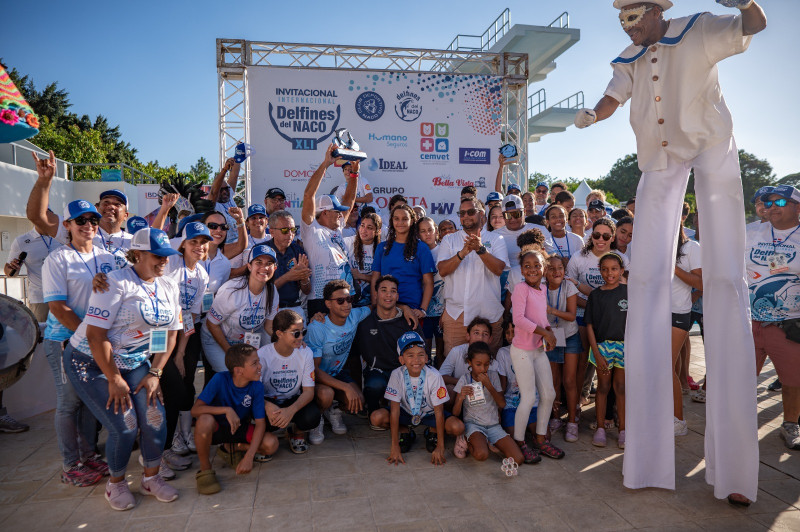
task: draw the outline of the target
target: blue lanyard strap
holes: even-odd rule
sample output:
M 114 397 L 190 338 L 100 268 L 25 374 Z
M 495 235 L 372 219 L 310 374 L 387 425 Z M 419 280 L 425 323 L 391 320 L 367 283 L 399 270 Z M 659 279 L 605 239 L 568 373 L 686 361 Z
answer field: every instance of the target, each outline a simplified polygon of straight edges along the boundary
M 49 240 L 50 241 L 45 240 L 43 235 L 39 234 L 39 236 L 42 241 L 45 245 L 48 251 L 48 253 L 50 252 L 53 238 L 48 236 Z
M 774 227 L 771 226 L 772 245 L 774 254 L 777 254 L 777 247 L 775 242 Z M 786 238 L 782 239 L 780 243 L 783 243 L 788 242 L 792 235 L 800 229 L 800 225 L 798 225 Z
M 419 384 L 415 394 L 412 390 L 411 382 L 409 372 L 407 368 L 404 366 L 402 371 L 406 390 L 406 396 L 410 403 L 413 398 L 413 404 L 410 405 L 412 415 L 416 416 L 420 414 L 424 395 L 424 384 L 426 371 L 423 367 L 419 379 Z
M 264 299 L 264 293 L 267 289 L 265 288 L 259 297 L 258 303 L 256 309 L 256 317 L 261 308 L 261 300 Z M 251 292 L 248 285 L 247 289 L 248 301 L 248 309 L 252 308 Z M 255 332 L 258 326 L 254 326 L 251 332 Z
M 558 237 L 553 237 L 556 249 L 562 257 L 570 258 L 571 256 L 569 240 L 569 232 L 565 232 L 565 238 L 567 250 L 567 255 L 565 256 L 562 252 L 560 247 L 558 244 L 556 238 Z
M 550 299 L 550 290 L 548 286 L 547 290 L 547 301 L 549 306 L 555 309 L 557 309 L 560 302 L 560 295 L 563 284 L 563 282 L 559 286 L 557 294 L 556 303 L 555 305 L 551 304 Z M 555 317 L 555 324 L 557 324 L 559 319 L 557 316 L 553 316 Z
M 187 273 L 188 269 L 186 265 L 185 258 L 183 258 L 183 268 L 184 288 L 183 299 L 185 303 L 185 307 L 182 305 L 183 310 L 187 310 L 191 309 L 194 300 L 196 296 L 196 293 L 190 300 L 188 296 L 188 277 Z
M 81 253 L 76 249 L 72 243 L 69 243 L 70 247 L 73 249 L 84 264 L 92 277 L 98 273 L 99 269 L 97 261 L 96 254 L 94 247 L 92 247 L 92 253 L 94 258 L 95 270 L 93 274 L 91 269 L 81 255 Z
M 153 283 L 154 285 L 154 289 L 153 293 L 155 298 L 154 300 L 150 293 L 145 286 L 141 278 L 135 268 L 131 268 L 136 275 L 140 285 L 150 300 L 155 313 L 155 317 L 156 327 L 159 323 L 158 301 L 157 286 L 158 288 L 157 279 L 154 279 Z
M 109 238 L 107 242 L 104 236 L 102 230 L 98 226 L 98 231 L 100 235 L 103 242 L 104 248 L 112 254 L 116 255 L 117 252 L 121 250 L 124 247 L 121 245 L 112 251 L 113 243 L 112 237 L 109 233 Z M 124 233 L 124 229 L 122 232 Z

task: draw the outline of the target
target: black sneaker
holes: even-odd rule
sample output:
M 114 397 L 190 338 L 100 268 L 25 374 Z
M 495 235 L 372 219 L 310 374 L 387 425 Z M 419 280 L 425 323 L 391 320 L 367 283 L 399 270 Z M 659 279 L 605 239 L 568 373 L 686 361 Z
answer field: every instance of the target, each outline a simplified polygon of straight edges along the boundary
M 399 435 L 399 446 L 402 454 L 409 452 L 416 438 L 416 434 L 413 430 L 409 430 L 409 432 L 401 433 Z
M 430 427 L 426 427 L 424 432 L 424 436 L 426 441 L 426 449 L 430 454 L 435 450 L 438 444 L 438 437 L 436 433 L 431 432 Z
M 767 389 L 770 391 L 774 392 L 781 391 L 782 389 L 782 384 L 778 378 L 776 378 L 773 382 L 768 385 Z

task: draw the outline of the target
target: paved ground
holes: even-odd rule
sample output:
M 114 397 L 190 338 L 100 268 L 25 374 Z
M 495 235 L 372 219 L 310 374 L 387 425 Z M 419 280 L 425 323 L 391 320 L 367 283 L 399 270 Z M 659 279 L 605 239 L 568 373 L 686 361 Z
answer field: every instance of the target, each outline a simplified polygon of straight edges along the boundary
M 603 449 L 591 447 L 588 423 L 595 410 L 585 409 L 580 441 L 566 444 L 560 434 L 555 437 L 568 454 L 562 461 L 547 460 L 536 466 L 522 466 L 518 477 L 508 479 L 500 472 L 500 459 L 494 456 L 484 463 L 455 459 L 449 451 L 446 465 L 436 468 L 429 463 L 429 454 L 418 444 L 407 456 L 407 466 L 387 466 L 388 433 L 370 431 L 364 421 L 346 415 L 345 420 L 352 428 L 347 436 L 335 436 L 326 431 L 326 441 L 303 456 L 291 455 L 285 442 L 273 462 L 257 465 L 250 475 L 238 477 L 218 459 L 214 462 L 224 491 L 214 496 L 198 496 L 194 487 L 194 470 L 182 472 L 173 483 L 180 489 L 180 499 L 168 505 L 137 495 L 138 507 L 128 512 L 112 512 L 103 497 L 103 483 L 93 488 L 71 488 L 59 482 L 59 456 L 50 413 L 27 420 L 32 426 L 30 433 L 0 436 L 0 524 L 1 530 L 90 530 L 94 529 L 219 531 L 292 529 L 297 530 L 476 530 L 619 530 L 657 528 L 673 530 L 800 530 L 800 452 L 788 452 L 777 435 L 782 416 L 778 395 L 765 390 L 775 374 L 769 366 L 759 379 L 760 475 L 758 501 L 747 509 L 738 509 L 713 498 L 712 489 L 704 483 L 703 449 L 704 405 L 686 401 L 690 434 L 678 439 L 677 491 L 625 489 L 622 485 L 622 453 L 613 446 Z M 697 381 L 704 375 L 700 337 L 693 337 L 694 355 L 692 374 Z M 133 489 L 138 489 L 141 470 L 135 452 L 128 475 Z

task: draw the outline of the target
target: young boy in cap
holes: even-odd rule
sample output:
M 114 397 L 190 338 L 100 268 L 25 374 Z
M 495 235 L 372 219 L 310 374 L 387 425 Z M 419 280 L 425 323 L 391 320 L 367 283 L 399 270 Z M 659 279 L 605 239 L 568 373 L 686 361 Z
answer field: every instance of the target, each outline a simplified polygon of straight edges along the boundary
M 397 349 L 401 366 L 392 371 L 384 396 L 390 403 L 390 410 L 381 407 L 370 415 L 371 425 L 391 429 L 391 449 L 387 461 L 392 464 L 405 463 L 402 454 L 409 451 L 416 437 L 414 428 L 421 424 L 426 425 L 424 432 L 427 450 L 432 453 L 431 464 L 440 465 L 446 462 L 444 455 L 444 432 L 453 436 L 461 436 L 464 431 L 464 423 L 444 410 L 443 405 L 449 398 L 444 382 L 438 371 L 426 364 L 428 360 L 424 340 L 417 332 L 411 331 L 401 336 L 397 343 Z M 429 428 L 434 428 L 436 433 L 432 434 Z
M 706 480 L 714 486 L 717 498 L 728 496 L 732 503 L 749 504 L 758 491 L 758 449 L 753 342 L 746 302 L 748 290 L 743 276 L 745 232 L 743 198 L 737 148 L 732 133 L 732 118 L 719 88 L 717 62 L 746 50 L 753 35 L 766 28 L 766 15 L 754 0 L 716 0 L 722 5 L 739 8 L 741 14 L 718 16 L 706 12 L 665 21 L 662 13 L 674 5 L 670 0 L 615 0 L 621 25 L 633 43 L 612 63 L 613 75 L 603 97 L 593 109 L 580 109 L 574 121 L 579 129 L 610 117 L 623 103 L 631 99 L 631 123 L 637 138 L 638 164 L 643 173 L 636 192 L 640 212 L 636 216 L 636 239 L 643 244 L 633 248 L 628 319 L 625 342 L 627 373 L 644 377 L 628 379 L 628 438 L 624 460 L 624 485 L 630 488 L 656 487 L 675 489 L 670 342 L 670 290 L 682 203 L 690 172 L 694 170 L 698 209 L 703 218 L 703 270 L 715 273 L 704 278 L 705 339 L 709 380 L 718 384 L 708 388 L 706 446 Z

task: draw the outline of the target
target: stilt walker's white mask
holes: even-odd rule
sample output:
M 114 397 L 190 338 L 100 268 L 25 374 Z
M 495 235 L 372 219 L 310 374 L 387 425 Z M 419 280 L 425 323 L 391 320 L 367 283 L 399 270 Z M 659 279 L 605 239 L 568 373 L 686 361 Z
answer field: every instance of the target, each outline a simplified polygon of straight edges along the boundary
M 623 29 L 627 30 L 637 25 L 648 11 L 653 8 L 645 6 L 640 6 L 632 8 L 624 9 L 620 10 L 619 18 Z

